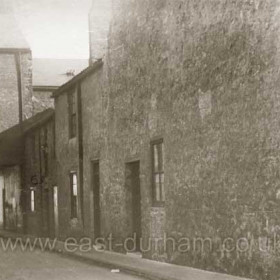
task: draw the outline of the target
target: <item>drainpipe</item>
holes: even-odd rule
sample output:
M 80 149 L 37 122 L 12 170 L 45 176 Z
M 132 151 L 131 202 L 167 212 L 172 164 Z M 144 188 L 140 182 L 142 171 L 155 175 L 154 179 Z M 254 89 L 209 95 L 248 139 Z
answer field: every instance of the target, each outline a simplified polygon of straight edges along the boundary
M 77 90 L 78 110 L 78 135 L 79 163 L 79 174 L 80 196 L 81 211 L 81 215 L 83 230 L 84 232 L 84 189 L 83 170 L 84 172 L 83 163 L 83 130 L 82 111 L 82 97 L 81 86 L 80 82 L 77 86 Z
M 21 53 L 22 52 L 18 51 L 14 54 L 16 68 L 17 78 L 18 97 L 19 115 L 20 135 L 23 136 L 23 129 L 22 125 L 23 119 L 23 100 L 22 85 L 22 81 L 21 60 Z M 19 188 L 20 193 L 20 197 L 19 202 L 22 207 L 22 208 L 25 206 L 21 204 L 24 199 L 22 199 L 23 193 L 23 184 L 24 180 L 23 173 L 23 167 L 22 162 L 19 167 L 20 169 L 20 190 Z M 18 231 L 18 205 L 16 205 L 16 228 Z M 24 218 L 23 216 L 23 221 L 24 225 L 22 225 L 23 227 L 23 231 L 25 231 L 25 216 Z M 24 151 L 23 149 L 21 158 L 24 159 Z M 25 215 L 24 213 L 26 209 L 23 209 L 22 210 L 24 217 Z

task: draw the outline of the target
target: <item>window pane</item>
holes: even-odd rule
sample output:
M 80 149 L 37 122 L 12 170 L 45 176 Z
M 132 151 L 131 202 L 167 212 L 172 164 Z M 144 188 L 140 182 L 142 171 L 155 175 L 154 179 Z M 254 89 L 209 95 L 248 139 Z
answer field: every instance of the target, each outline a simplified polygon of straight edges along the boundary
M 71 129 L 71 133 L 73 137 L 76 135 L 76 115 L 74 115 L 76 114 L 72 115 L 71 120 L 72 118 Z
M 73 196 L 77 196 L 78 195 L 77 180 L 77 176 L 78 175 L 74 174 L 72 176 L 72 182 Z
M 34 190 L 32 190 L 31 193 L 31 211 L 34 212 L 35 210 L 35 197 Z
M 162 171 L 163 170 L 162 161 L 162 143 L 161 143 L 157 145 L 158 155 L 158 161 L 159 167 L 159 171 Z
M 74 113 L 75 115 L 76 111 L 76 103 L 75 94 L 73 91 L 72 96 L 72 113 Z
M 74 199 L 73 204 L 73 215 L 72 213 L 73 218 L 76 218 L 77 216 L 77 201 L 78 200 Z
M 158 172 L 159 161 L 158 154 L 158 150 L 157 145 L 154 145 L 153 147 L 154 163 L 154 171 L 157 172 Z
M 161 174 L 161 179 L 160 177 L 161 181 L 161 200 L 164 201 L 165 201 L 165 191 L 164 178 L 164 174 Z
M 71 92 L 70 94 L 69 92 L 68 98 L 69 116 L 69 134 L 71 138 L 76 136 L 76 105 L 75 92 Z
M 165 159 L 164 149 L 164 145 L 162 142 L 161 147 L 161 162 L 162 164 L 161 171 L 164 171 Z
M 78 195 L 77 185 L 73 185 L 73 195 L 76 196 Z
M 155 176 L 155 197 L 156 201 L 160 201 L 160 176 L 161 175 L 157 174 Z
M 77 212 L 78 194 L 78 188 L 77 175 L 76 173 L 72 173 L 70 174 L 71 186 L 71 218 L 77 218 Z
M 73 185 L 77 185 L 77 174 L 74 174 L 72 175 Z

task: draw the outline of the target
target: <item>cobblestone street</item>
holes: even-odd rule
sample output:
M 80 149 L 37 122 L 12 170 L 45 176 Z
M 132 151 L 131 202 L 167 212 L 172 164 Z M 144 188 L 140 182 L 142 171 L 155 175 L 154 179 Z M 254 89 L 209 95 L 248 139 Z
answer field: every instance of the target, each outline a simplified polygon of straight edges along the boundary
M 5 252 L 0 248 L 0 280 L 65 280 L 131 280 L 140 280 L 141 278 L 120 273 L 113 273 L 108 269 L 94 266 L 70 259 L 67 258 L 54 253 L 42 252 L 37 250 L 33 252 L 23 252 L 19 249 L 13 252 L 9 251 Z

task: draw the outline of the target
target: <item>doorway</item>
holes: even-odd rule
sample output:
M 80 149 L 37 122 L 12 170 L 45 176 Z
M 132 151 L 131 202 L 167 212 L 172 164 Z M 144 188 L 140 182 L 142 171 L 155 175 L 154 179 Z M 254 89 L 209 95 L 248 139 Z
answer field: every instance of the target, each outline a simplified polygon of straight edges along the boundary
M 4 189 L 4 177 L 2 176 L 0 176 L 0 228 L 3 228 L 4 226 L 4 199 L 5 201 L 4 196 L 5 198 Z
M 140 250 L 140 240 L 142 235 L 141 224 L 141 199 L 140 176 L 140 161 L 136 161 L 134 162 L 126 163 L 126 185 L 128 196 L 128 213 L 130 217 L 128 217 L 131 227 L 132 234 L 136 239 L 135 249 L 138 253 Z
M 93 161 L 92 164 L 92 182 L 93 202 L 93 209 L 94 229 L 94 237 L 95 239 L 101 236 L 101 216 L 100 197 L 100 170 L 99 161 Z
M 43 187 L 42 192 L 42 220 L 43 228 L 42 233 L 44 237 L 48 237 L 51 236 L 50 227 L 50 191 L 48 187 Z

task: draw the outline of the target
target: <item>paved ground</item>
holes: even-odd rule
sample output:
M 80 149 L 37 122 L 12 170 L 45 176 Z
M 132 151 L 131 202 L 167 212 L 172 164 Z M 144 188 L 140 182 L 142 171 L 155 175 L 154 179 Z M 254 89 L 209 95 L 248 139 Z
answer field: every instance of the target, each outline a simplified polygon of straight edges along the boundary
M 22 252 L 20 250 L 4 252 L 0 247 L 0 280 L 137 280 L 144 279 L 120 273 L 112 273 L 111 270 L 90 265 L 64 257 L 54 253 L 37 251 L 31 252 Z

